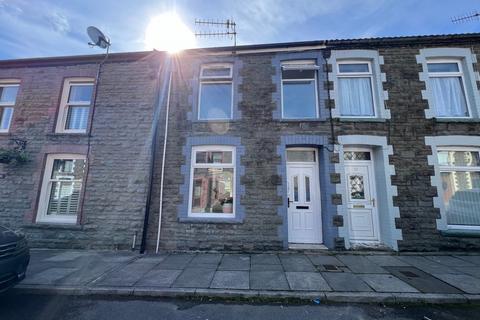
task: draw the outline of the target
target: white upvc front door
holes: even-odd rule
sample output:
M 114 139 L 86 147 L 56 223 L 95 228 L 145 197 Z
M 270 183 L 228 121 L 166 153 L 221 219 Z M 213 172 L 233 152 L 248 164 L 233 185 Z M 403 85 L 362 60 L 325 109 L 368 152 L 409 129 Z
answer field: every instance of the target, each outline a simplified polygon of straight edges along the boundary
M 378 215 L 376 199 L 375 181 L 373 163 L 371 160 L 345 160 L 346 183 L 346 194 L 349 223 L 349 236 L 351 242 L 379 242 L 379 238 Z
M 312 162 L 287 162 L 288 215 L 288 239 L 289 243 L 293 243 L 322 244 L 322 228 L 319 184 L 318 165 L 316 161 Z M 313 149 L 310 150 L 315 153 L 316 160 L 316 151 Z

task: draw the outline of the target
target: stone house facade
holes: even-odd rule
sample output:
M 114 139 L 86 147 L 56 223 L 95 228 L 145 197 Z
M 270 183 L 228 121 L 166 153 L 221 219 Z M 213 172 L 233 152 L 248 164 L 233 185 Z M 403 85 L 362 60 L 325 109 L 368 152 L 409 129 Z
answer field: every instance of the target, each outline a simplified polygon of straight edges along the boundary
M 34 59 L 0 62 L 0 87 L 18 86 L 9 129 L 0 134 L 0 146 L 8 146 L 12 137 L 26 140 L 30 161 L 22 165 L 1 165 L 0 223 L 25 230 L 34 246 L 163 250 L 258 251 L 296 249 L 346 249 L 369 248 L 406 251 L 466 250 L 480 248 L 480 100 L 477 62 L 480 34 L 453 35 L 320 41 L 188 50 L 173 57 L 159 52 L 113 54 L 101 68 L 100 77 L 96 74 L 101 56 Z

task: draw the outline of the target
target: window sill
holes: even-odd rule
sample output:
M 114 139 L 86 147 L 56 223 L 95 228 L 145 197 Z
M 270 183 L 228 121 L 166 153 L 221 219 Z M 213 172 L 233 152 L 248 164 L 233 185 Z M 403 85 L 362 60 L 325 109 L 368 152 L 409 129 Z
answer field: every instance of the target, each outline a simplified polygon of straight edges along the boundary
M 480 122 L 480 118 L 432 118 L 437 122 L 450 122 L 467 123 L 473 123 Z
M 89 135 L 85 132 L 86 133 L 65 133 L 61 132 L 63 133 L 48 133 L 47 136 L 52 137 L 70 136 L 81 137 L 86 137 Z
M 240 119 L 215 119 L 211 120 L 203 119 L 196 119 L 191 121 L 194 123 L 229 123 L 238 121 Z
M 181 223 L 193 223 L 214 224 L 239 224 L 243 223 L 243 219 L 236 217 L 231 218 L 227 218 L 221 217 L 223 218 L 207 217 L 179 217 L 178 220 Z
M 0 131 L 0 136 L 12 136 L 12 133 L 8 131 Z
M 72 230 L 72 231 L 79 230 L 83 230 L 83 226 L 75 223 L 69 223 L 41 222 L 36 222 L 38 223 L 33 223 L 23 224 L 22 227 L 28 229 L 53 229 Z
M 467 237 L 480 238 L 480 229 L 448 229 L 444 230 L 440 230 L 440 233 L 445 236 L 452 237 Z
M 334 119 L 336 119 L 340 122 L 378 122 L 382 123 L 387 121 L 387 119 L 383 118 L 346 118 L 338 117 Z
M 281 122 L 293 123 L 310 122 L 323 122 L 327 121 L 327 119 L 319 118 L 305 118 L 291 119 L 287 119 L 283 118 L 278 120 Z

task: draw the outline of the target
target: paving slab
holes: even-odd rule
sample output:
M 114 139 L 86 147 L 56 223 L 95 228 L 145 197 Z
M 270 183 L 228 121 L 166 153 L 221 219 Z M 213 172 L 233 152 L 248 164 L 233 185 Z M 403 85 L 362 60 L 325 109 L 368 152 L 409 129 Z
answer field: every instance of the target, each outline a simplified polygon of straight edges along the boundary
M 208 265 L 217 267 L 223 255 L 221 254 L 198 254 L 189 262 L 189 267 L 200 266 L 204 266 Z
M 472 294 L 480 294 L 480 279 L 473 277 L 469 275 L 451 274 L 436 274 L 434 276 L 451 285 L 467 293 Z
M 169 269 L 178 270 L 186 268 L 187 266 L 190 262 L 195 256 L 194 254 L 172 254 L 168 256 L 156 266 L 156 268 L 163 269 Z
M 215 271 L 211 269 L 193 268 L 187 268 L 183 270 L 183 271 L 174 282 L 172 286 L 174 287 L 189 288 L 208 288 L 215 273 Z
M 253 254 L 255 255 L 251 255 L 251 264 L 280 264 L 280 261 L 277 255 L 275 254 Z
M 290 287 L 292 290 L 309 291 L 331 291 L 330 287 L 326 281 L 320 273 L 312 272 L 286 272 L 285 274 Z
M 251 271 L 284 271 L 283 266 L 280 264 L 251 264 Z
M 473 255 L 475 256 L 467 255 L 455 255 L 457 256 L 454 256 L 458 258 L 480 266 L 480 255 Z
M 354 273 L 374 273 L 372 274 L 389 273 L 381 267 L 369 260 L 363 256 L 355 255 L 339 255 L 338 258 L 340 260 Z
M 344 266 L 344 263 L 337 259 L 337 258 L 333 256 L 323 255 L 315 255 L 311 254 L 313 255 L 306 255 L 314 265 L 318 266 L 323 265 L 327 265 Z
M 74 272 L 79 269 L 73 268 L 66 268 L 58 267 L 56 268 L 50 268 L 36 274 L 30 275 L 23 280 L 22 283 L 27 284 L 40 284 L 51 285 L 55 284 L 61 280 L 62 278 L 66 277 Z
M 463 273 L 463 274 L 467 274 L 476 278 L 479 278 L 480 280 L 480 266 L 475 266 L 471 267 L 455 267 L 455 269 Z
M 359 276 L 351 273 L 337 273 L 321 272 L 322 275 L 330 286 L 334 291 L 349 292 L 363 292 L 361 291 L 367 292 L 373 290 L 364 282 L 363 282 Z
M 217 271 L 214 276 L 214 277 L 210 286 L 211 288 L 226 289 L 249 289 L 249 271 Z
M 48 258 L 44 259 L 44 261 L 53 262 L 60 262 L 73 261 L 77 259 L 78 258 L 88 255 L 89 253 L 88 251 L 84 252 L 71 251 L 67 251 L 67 252 L 60 253 L 52 256 Z
M 455 269 L 426 258 L 423 256 L 399 256 L 398 258 L 403 261 L 410 265 L 415 267 L 427 273 L 433 274 L 458 273 L 462 273 Z
M 182 272 L 182 270 L 160 269 L 153 269 L 144 275 L 134 286 L 147 287 L 170 287 L 177 278 Z
M 364 281 L 377 292 L 404 292 L 408 293 L 419 292 L 418 290 L 392 275 L 382 274 L 364 274 L 359 277 Z
M 396 257 L 388 255 L 368 255 L 370 256 L 365 256 L 368 260 L 380 266 L 408 266 L 410 265 Z
M 428 273 L 422 271 L 414 267 L 385 267 L 391 274 L 415 288 L 420 291 L 424 293 L 435 293 L 454 294 L 461 293 L 461 291 L 454 287 L 434 277 Z
M 280 254 L 279 257 L 285 271 L 292 272 L 315 272 L 316 270 L 315 266 L 311 262 L 305 255 Z
M 121 267 L 121 269 L 111 271 L 95 282 L 96 286 L 103 286 L 107 285 L 116 286 L 132 286 L 139 280 L 148 272 L 156 266 L 156 262 L 137 260 L 125 266 Z
M 227 270 L 236 271 L 246 271 L 250 270 L 250 256 L 248 255 L 230 254 L 225 254 L 222 259 L 219 266 L 218 265 L 218 270 L 224 270 L 229 271 Z
M 437 256 L 426 256 L 426 258 L 440 264 L 452 267 L 465 267 L 474 266 L 476 265 L 472 263 L 462 259 L 457 258 L 452 256 L 439 255 Z
M 59 281 L 62 285 L 85 285 L 99 278 L 103 275 L 117 266 L 119 264 L 108 262 L 97 263 L 94 261 L 90 261 L 90 263 L 82 265 L 74 272 Z
M 280 271 L 250 271 L 250 289 L 269 290 L 288 290 L 290 289 L 285 276 L 284 272 Z

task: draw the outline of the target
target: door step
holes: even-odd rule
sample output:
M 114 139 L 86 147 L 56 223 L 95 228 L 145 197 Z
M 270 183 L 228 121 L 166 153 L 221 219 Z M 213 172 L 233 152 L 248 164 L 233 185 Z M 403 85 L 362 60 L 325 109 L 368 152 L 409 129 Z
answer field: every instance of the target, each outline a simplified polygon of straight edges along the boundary
M 293 243 L 289 243 L 288 248 L 291 250 L 328 250 L 328 249 L 325 245 L 321 244 L 311 244 Z

